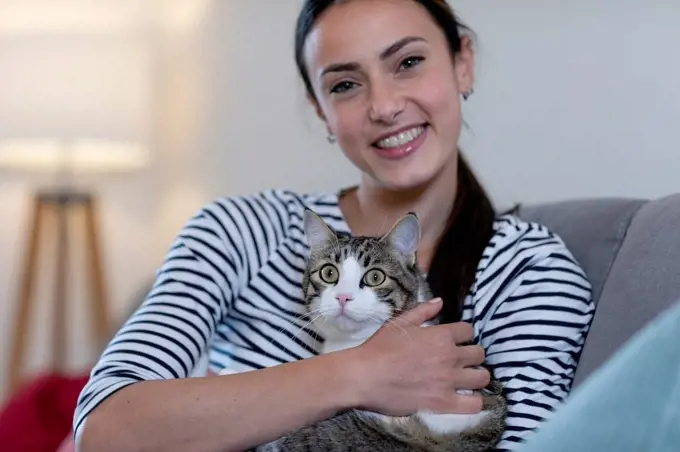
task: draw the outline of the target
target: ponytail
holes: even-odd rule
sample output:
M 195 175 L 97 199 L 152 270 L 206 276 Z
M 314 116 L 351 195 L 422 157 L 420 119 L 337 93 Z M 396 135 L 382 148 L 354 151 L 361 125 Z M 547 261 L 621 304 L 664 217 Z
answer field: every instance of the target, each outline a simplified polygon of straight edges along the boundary
M 462 155 L 459 152 L 458 163 L 458 186 L 453 208 L 449 220 L 449 225 L 441 239 L 433 257 L 428 274 L 428 282 L 435 297 L 441 297 L 444 302 L 440 316 L 440 323 L 453 323 L 461 320 L 464 301 L 476 279 L 476 273 L 481 257 L 493 234 L 493 225 L 496 213 L 489 198 Z

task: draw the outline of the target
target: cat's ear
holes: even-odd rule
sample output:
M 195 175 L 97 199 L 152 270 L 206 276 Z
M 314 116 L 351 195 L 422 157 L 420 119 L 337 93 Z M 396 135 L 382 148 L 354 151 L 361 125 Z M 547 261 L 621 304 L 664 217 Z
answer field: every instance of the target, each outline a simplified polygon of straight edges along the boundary
M 312 249 L 326 246 L 331 241 L 336 240 L 336 235 L 331 229 L 323 220 L 323 219 L 310 209 L 305 209 L 304 214 L 304 231 L 309 245 Z
M 394 249 L 407 258 L 410 264 L 414 264 L 416 259 L 416 255 L 420 240 L 420 223 L 415 213 L 409 213 L 398 220 L 388 233 L 384 236 L 382 240 L 388 241 Z

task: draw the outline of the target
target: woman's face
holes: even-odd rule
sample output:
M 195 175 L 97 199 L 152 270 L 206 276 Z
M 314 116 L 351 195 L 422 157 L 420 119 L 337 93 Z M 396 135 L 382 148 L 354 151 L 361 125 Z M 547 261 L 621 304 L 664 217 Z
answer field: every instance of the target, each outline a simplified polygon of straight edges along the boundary
M 323 14 L 306 41 L 305 58 L 316 99 L 317 111 L 347 157 L 361 170 L 378 184 L 391 189 L 410 189 L 426 184 L 457 159 L 457 144 L 461 127 L 460 94 L 470 89 L 473 81 L 473 57 L 466 40 L 454 63 L 444 34 L 425 9 L 413 0 L 383 0 L 361 1 L 354 0 L 333 5 Z

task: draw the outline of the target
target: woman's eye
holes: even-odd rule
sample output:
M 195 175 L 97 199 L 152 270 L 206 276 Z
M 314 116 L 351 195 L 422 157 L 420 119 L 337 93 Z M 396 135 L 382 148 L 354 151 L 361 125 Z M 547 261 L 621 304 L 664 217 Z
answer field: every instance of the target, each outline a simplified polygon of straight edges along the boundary
M 425 59 L 421 57 L 411 57 L 404 59 L 400 64 L 400 69 L 410 69 L 416 66 L 422 62 Z
M 352 82 L 347 81 L 343 81 L 333 86 L 331 90 L 332 93 L 343 93 L 348 91 L 352 89 L 356 84 Z

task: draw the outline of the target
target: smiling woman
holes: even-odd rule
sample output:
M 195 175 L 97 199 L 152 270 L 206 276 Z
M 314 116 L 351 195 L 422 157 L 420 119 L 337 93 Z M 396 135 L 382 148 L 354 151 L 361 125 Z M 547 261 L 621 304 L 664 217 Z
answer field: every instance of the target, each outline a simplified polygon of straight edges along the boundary
M 402 416 L 422 411 L 453 415 L 478 415 L 486 404 L 479 393 L 495 374 L 508 400 L 509 416 L 498 449 L 512 449 L 541 423 L 568 393 L 593 313 L 590 284 L 562 240 L 544 227 L 496 212 L 459 152 L 461 101 L 473 93 L 475 52 L 451 9 L 444 0 L 306 0 L 297 22 L 295 58 L 311 104 L 328 130 L 329 138 L 362 173 L 357 186 L 326 193 L 309 194 L 278 190 L 218 199 L 202 208 L 179 233 L 145 302 L 120 330 L 101 357 L 81 395 L 73 424 L 82 451 L 212 451 L 249 449 L 335 418 L 336 414 L 358 407 L 388 416 Z M 419 219 L 417 264 L 439 301 L 418 304 L 394 319 L 403 329 L 382 327 L 358 346 L 318 355 L 326 338 L 305 319 L 304 275 L 314 237 L 303 221 L 307 211 L 313 211 L 336 233 L 351 237 L 386 235 L 390 226 L 410 211 Z M 335 266 L 320 273 L 320 298 L 350 311 L 357 294 L 346 281 L 371 281 L 382 278 L 373 268 Z M 225 376 L 187 379 L 205 348 L 209 350 L 212 371 Z M 326 437 L 327 450 L 358 450 L 352 440 L 338 442 Z M 312 429 L 305 434 L 316 447 L 320 444 Z M 420 329 L 420 325 L 436 317 L 438 325 Z

